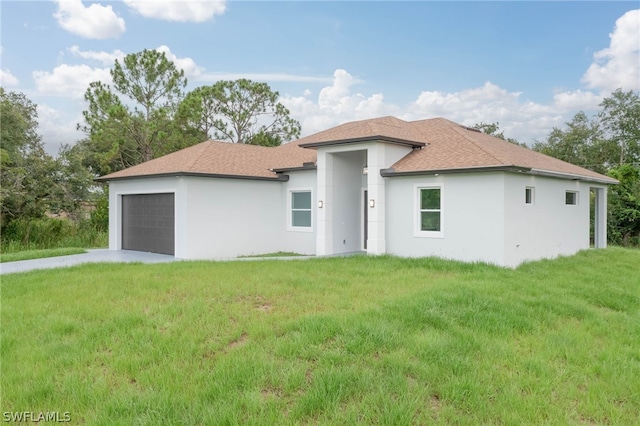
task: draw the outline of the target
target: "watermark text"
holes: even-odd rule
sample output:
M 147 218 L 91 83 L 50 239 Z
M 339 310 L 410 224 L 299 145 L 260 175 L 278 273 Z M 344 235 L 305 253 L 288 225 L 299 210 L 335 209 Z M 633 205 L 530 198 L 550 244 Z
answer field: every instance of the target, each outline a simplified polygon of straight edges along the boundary
M 33 412 L 29 411 L 11 412 L 7 411 L 2 413 L 4 422 L 23 422 L 21 423 L 30 422 L 58 422 L 62 423 L 71 421 L 71 415 L 69 412 L 47 411 Z

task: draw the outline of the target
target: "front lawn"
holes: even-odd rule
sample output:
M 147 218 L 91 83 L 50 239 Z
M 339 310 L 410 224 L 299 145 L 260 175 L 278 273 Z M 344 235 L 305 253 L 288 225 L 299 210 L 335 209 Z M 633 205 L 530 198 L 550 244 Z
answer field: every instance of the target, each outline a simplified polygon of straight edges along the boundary
M 96 424 L 471 424 L 640 424 L 640 250 L 614 249 L 585 251 L 573 257 L 527 264 L 516 270 L 431 259 L 402 259 L 390 257 L 362 257 L 311 259 L 305 261 L 189 262 L 150 265 L 132 264 L 98 264 L 2 276 L 1 344 L 2 412 L 68 412 L 73 423 Z

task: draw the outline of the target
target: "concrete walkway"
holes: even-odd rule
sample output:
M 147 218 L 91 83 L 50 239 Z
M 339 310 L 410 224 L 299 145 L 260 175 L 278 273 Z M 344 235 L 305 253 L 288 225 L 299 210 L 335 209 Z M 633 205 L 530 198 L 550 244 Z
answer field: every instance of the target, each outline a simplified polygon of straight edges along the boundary
M 45 269 L 72 266 L 87 263 L 112 262 L 115 263 L 121 262 L 160 263 L 171 262 L 180 260 L 171 255 L 167 255 L 126 250 L 114 251 L 106 249 L 88 249 L 87 253 L 74 255 L 62 256 L 4 263 L 0 263 L 0 274 L 6 274 L 18 272 L 24 272 L 39 269 Z

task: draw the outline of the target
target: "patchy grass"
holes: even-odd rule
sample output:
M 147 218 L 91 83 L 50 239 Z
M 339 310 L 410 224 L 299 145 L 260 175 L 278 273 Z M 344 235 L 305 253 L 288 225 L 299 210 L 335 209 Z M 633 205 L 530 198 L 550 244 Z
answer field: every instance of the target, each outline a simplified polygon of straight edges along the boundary
M 307 256 L 305 255 L 293 252 L 286 252 L 280 251 L 278 252 L 264 254 L 252 255 L 248 255 L 238 256 L 238 258 L 258 258 L 279 257 L 288 257 Z
M 516 270 L 439 260 L 365 256 L 313 259 L 303 262 L 186 262 L 152 265 L 130 264 L 98 264 L 2 276 L 1 345 L 2 411 L 68 411 L 73 423 L 108 424 L 620 424 L 640 424 L 640 250 L 614 249 L 586 251 L 572 257 L 526 264 Z
M 0 254 L 0 263 L 43 258 L 80 254 L 86 253 L 85 249 L 72 247 L 72 248 L 47 249 L 39 250 L 29 250 Z

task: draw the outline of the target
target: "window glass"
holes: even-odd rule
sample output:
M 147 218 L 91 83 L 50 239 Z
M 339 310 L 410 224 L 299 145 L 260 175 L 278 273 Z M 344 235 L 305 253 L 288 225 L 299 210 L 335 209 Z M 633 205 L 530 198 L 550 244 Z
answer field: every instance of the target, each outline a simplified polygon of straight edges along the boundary
M 424 212 L 424 210 L 421 214 L 421 231 L 440 231 L 440 212 Z
M 565 203 L 568 205 L 576 205 L 577 203 L 577 192 L 567 191 L 566 194 Z
M 421 189 L 421 210 L 430 209 L 440 209 L 440 188 L 435 188 L 431 189 Z
M 528 204 L 532 204 L 533 202 L 533 188 L 527 187 L 525 190 L 525 203 Z
M 290 223 L 292 227 L 304 227 L 309 228 L 312 226 L 311 197 L 311 191 L 297 191 L 295 192 L 291 192 L 291 216 Z
M 437 232 L 441 231 L 441 188 L 420 188 L 420 231 L 426 231 Z
M 292 226 L 299 227 L 311 227 L 311 211 L 292 211 Z
M 292 209 L 311 209 L 311 192 L 292 192 Z

